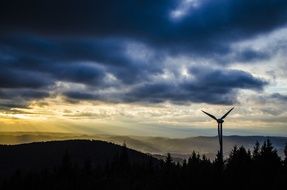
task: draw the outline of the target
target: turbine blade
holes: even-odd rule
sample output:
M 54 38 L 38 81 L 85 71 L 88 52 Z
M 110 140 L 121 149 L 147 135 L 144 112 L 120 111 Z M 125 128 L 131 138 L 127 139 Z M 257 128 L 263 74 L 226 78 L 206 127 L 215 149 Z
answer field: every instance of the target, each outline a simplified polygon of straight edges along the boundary
M 217 118 L 214 116 L 202 110 L 203 114 L 204 113 L 210 117 L 217 121 Z
M 226 114 L 221 117 L 221 119 L 224 119 L 234 108 L 234 107 L 230 109 Z

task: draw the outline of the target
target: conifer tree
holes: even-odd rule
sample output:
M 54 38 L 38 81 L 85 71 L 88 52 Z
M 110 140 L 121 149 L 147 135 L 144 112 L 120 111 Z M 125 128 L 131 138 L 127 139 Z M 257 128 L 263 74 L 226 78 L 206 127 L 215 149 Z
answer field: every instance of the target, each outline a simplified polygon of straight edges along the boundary
M 165 164 L 167 167 L 171 167 L 171 166 L 173 162 L 172 158 L 170 153 L 167 153 L 167 158 L 166 156 Z
M 253 160 L 258 160 L 258 159 L 260 155 L 260 143 L 257 141 L 256 140 L 255 147 L 254 145 L 252 156 Z

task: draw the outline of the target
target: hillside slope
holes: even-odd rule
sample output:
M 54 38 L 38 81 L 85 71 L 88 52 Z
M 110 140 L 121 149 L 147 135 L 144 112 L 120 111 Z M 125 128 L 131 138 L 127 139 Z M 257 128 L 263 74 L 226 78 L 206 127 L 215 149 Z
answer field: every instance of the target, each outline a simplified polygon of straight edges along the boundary
M 71 163 L 75 164 L 79 167 L 83 167 L 88 160 L 94 166 L 104 166 L 115 159 L 116 156 L 120 155 L 123 150 L 123 147 L 115 144 L 101 141 L 89 140 L 68 140 L 66 141 L 62 141 L 40 142 L 27 144 L 13 145 L 0 145 L 0 174 L 6 174 L 12 173 L 19 169 L 22 171 L 36 171 L 44 169 L 52 169 L 62 164 L 63 162 L 64 156 L 68 156 Z M 148 162 L 150 158 L 157 162 L 157 160 L 143 153 L 127 148 L 126 150 L 129 157 L 129 161 L 132 163 L 141 163 Z

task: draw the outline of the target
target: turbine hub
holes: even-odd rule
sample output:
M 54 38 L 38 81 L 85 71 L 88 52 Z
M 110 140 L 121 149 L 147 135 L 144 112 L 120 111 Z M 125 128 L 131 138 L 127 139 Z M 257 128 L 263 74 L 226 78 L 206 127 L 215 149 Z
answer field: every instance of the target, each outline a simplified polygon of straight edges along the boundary
M 223 123 L 225 121 L 222 119 L 218 119 L 217 122 L 219 123 Z

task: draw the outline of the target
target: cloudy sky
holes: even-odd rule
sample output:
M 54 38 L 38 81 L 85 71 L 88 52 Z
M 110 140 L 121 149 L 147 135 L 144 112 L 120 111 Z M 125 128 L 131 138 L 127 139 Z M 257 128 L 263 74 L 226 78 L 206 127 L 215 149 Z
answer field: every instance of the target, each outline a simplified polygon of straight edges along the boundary
M 90 134 L 99 133 L 125 135 L 140 135 L 178 137 L 205 135 L 216 135 L 216 123 L 201 113 L 202 109 L 219 117 L 232 107 L 236 106 L 224 124 L 225 135 L 274 135 L 287 136 L 287 0 L 136 0 L 24 0 L 2 0 L 0 6 L 0 131 L 36 131 L 86 133 Z

